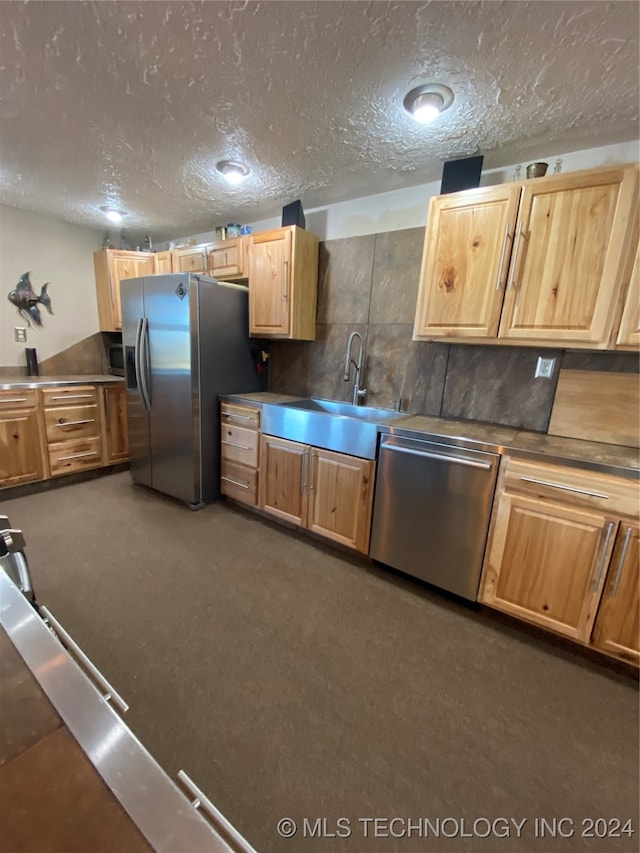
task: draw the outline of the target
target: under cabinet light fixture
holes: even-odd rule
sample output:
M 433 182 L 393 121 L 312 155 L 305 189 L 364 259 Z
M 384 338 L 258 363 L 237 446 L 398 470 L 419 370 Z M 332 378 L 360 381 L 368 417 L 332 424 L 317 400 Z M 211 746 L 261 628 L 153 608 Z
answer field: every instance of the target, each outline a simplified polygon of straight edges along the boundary
M 405 109 L 413 119 L 421 123 L 427 123 L 434 120 L 453 103 L 454 95 L 449 87 L 438 84 L 427 84 L 415 88 L 408 92 L 403 101 L 403 105 Z
M 238 161 L 228 160 L 221 160 L 216 164 L 216 168 L 230 184 L 238 184 L 250 173 L 250 169 L 244 164 Z
M 114 223 L 119 223 L 122 221 L 123 217 L 127 215 L 126 211 L 119 210 L 116 208 L 106 205 L 104 206 L 100 206 L 100 210 L 105 213 L 106 218 L 110 221 Z

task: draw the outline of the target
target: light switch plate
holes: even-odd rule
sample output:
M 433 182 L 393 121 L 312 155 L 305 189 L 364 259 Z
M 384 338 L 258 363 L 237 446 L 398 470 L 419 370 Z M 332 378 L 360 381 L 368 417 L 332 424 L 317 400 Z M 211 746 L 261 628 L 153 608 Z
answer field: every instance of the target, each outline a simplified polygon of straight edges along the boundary
M 27 340 L 26 327 L 14 327 L 15 342 L 26 342 Z
M 534 378 L 545 378 L 549 379 L 552 377 L 556 359 L 552 358 L 538 357 Z

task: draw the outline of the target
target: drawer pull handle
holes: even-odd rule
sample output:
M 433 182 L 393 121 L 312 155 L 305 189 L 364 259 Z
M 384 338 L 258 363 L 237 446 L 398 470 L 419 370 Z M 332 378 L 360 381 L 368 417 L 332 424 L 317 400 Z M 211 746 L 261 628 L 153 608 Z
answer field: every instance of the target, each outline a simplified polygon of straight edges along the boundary
M 40 605 L 39 610 L 44 622 L 67 648 L 72 650 L 74 655 L 97 682 L 104 691 L 103 698 L 107 701 L 111 701 L 124 713 L 129 709 L 128 705 L 65 630 L 45 606 Z
M 5 398 L 0 400 L 0 402 L 5 403 L 12 403 L 27 402 L 28 398 Z
M 54 395 L 50 398 L 53 400 L 85 399 L 94 397 L 94 393 L 88 393 L 86 394 L 80 394 L 58 395 L 59 396 Z
M 92 418 L 90 419 L 82 419 L 73 421 L 69 421 L 57 423 L 54 424 L 55 427 L 64 427 L 74 425 L 79 425 L 91 423 L 95 423 L 96 419 Z
M 234 418 L 240 420 L 246 421 L 250 421 L 254 420 L 253 416 L 243 415 L 238 414 L 231 412 L 223 412 L 223 417 Z
M 607 525 L 607 531 L 603 547 L 601 554 L 597 572 L 594 580 L 593 591 L 597 591 L 602 573 L 609 544 L 614 527 L 614 523 L 610 521 Z
M 65 461 L 74 459 L 79 458 L 93 456 L 98 456 L 98 451 L 89 451 L 70 455 L 59 457 L 59 461 Z
M 610 499 L 607 494 L 600 493 L 560 484 L 528 477 L 520 477 L 521 481 L 528 482 L 533 484 L 546 486 L 569 492 L 581 494 L 602 499 Z
M 232 484 L 247 490 L 249 489 L 249 485 L 239 482 L 229 477 L 223 476 L 222 475 L 221 479 Z
M 223 439 L 221 442 L 223 444 L 241 449 L 247 450 L 251 450 L 252 449 L 248 446 L 244 445 Z
M 616 574 L 612 588 L 610 597 L 614 597 L 617 592 L 622 571 L 626 558 L 632 532 L 632 528 L 628 527 L 626 532 L 622 550 Z

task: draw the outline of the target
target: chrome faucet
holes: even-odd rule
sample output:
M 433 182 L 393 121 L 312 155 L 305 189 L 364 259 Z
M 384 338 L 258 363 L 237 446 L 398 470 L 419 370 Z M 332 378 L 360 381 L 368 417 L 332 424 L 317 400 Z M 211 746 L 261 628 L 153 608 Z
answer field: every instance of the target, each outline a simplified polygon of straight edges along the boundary
M 363 361 L 363 343 L 361 334 L 355 331 L 350 334 L 347 346 L 344 374 L 343 378 L 346 383 L 350 380 L 351 365 L 353 364 L 355 368 L 355 379 L 352 400 L 353 405 L 358 405 L 363 401 L 366 394 L 366 389 L 360 387 L 362 377 Z M 358 360 L 354 360 L 352 356 L 352 351 L 353 341 L 357 336 L 359 343 Z

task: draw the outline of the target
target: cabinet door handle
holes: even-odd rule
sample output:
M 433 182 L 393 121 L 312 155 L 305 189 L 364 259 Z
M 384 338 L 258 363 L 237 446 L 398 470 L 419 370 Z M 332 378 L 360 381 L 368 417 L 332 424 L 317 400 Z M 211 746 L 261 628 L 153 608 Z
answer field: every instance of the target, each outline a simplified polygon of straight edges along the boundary
M 597 591 L 602 573 L 609 544 L 614 527 L 614 522 L 609 522 L 607 526 L 607 532 L 601 554 L 597 572 L 594 580 L 593 591 Z
M 248 450 L 252 449 L 248 446 L 244 445 L 234 442 L 222 439 L 221 442 L 223 444 L 241 449 Z
M 237 481 L 231 478 L 226 476 L 222 476 L 221 479 L 232 484 L 247 490 L 250 489 L 248 485 Z
M 315 461 L 316 453 L 314 450 L 310 450 L 309 453 L 308 478 L 308 488 L 309 492 L 313 491 L 313 476 L 315 468 Z
M 524 233 L 521 227 L 517 237 L 516 242 L 509 283 L 507 289 L 510 290 L 514 288 L 518 261 L 520 250 L 521 242 L 524 237 Z
M 632 528 L 628 526 L 625 536 L 623 546 L 610 596 L 610 597 L 614 597 L 617 592 L 622 571 L 626 558 L 632 532 Z
M 503 275 L 503 271 L 506 254 L 507 243 L 510 238 L 509 231 L 509 224 L 507 223 L 505 230 L 505 234 L 502 249 L 497 282 L 496 290 L 499 291 L 501 287 Z
M 104 394 L 105 404 L 105 412 L 106 428 L 110 430 L 110 396 L 111 396 L 109 392 L 105 390 L 105 396 Z
M 303 452 L 301 468 L 301 480 L 300 484 L 301 492 L 304 492 L 306 488 L 306 470 L 307 452 L 306 448 Z
M 73 425 L 79 425 L 91 423 L 95 423 L 96 419 L 93 418 L 89 419 L 81 419 L 73 421 L 59 422 L 53 425 L 58 428 L 62 428 Z
M 547 486 L 552 488 L 602 499 L 610 499 L 607 494 L 595 492 L 575 487 L 568 486 L 548 481 L 540 480 L 535 478 L 525 477 L 520 477 L 521 481 L 539 485 Z
M 288 262 L 286 258 L 283 258 L 282 267 L 282 298 L 286 300 L 288 295 Z

